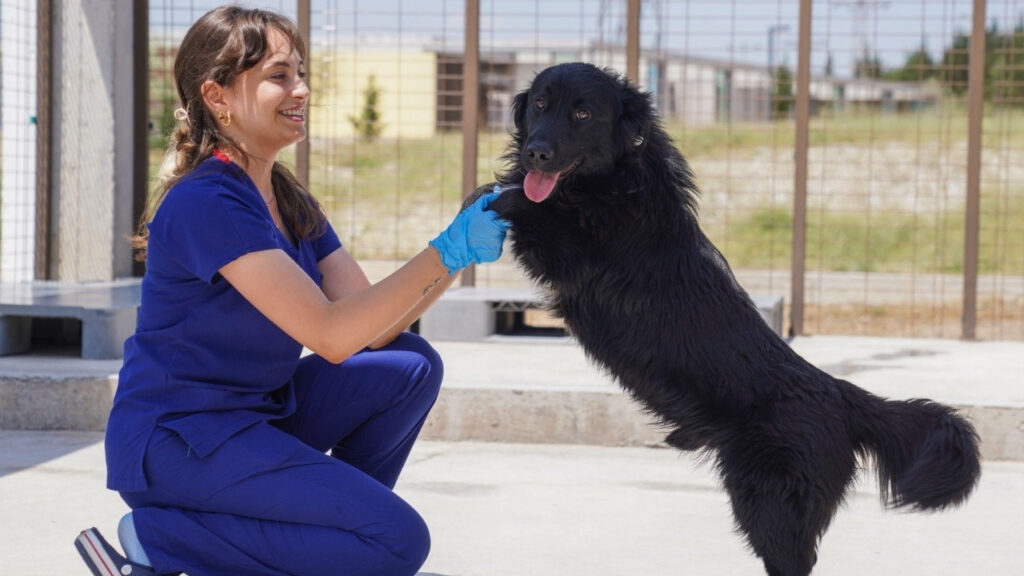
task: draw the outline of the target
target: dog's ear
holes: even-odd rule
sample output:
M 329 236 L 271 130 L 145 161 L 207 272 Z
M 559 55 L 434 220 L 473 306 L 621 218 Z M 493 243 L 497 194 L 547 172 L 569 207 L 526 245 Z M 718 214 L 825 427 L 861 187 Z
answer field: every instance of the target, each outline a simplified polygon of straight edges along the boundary
M 512 128 L 514 134 L 520 134 L 524 128 L 525 116 L 527 108 L 528 90 L 524 90 L 516 95 L 513 99 L 512 104 L 512 116 L 513 124 Z
M 623 80 L 620 91 L 621 111 L 621 145 L 626 153 L 638 153 L 643 149 L 652 128 L 653 111 L 649 94 L 642 92 L 627 81 Z

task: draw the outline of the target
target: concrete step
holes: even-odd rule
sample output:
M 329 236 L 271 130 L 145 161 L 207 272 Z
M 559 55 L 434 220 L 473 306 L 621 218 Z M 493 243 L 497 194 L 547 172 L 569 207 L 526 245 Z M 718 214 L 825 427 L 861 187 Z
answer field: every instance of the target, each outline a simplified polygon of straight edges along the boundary
M 645 446 L 660 444 L 666 434 L 607 375 L 589 363 L 579 346 L 569 338 L 492 337 L 483 342 L 440 342 L 435 344 L 446 363 L 445 385 L 421 436 L 430 440 Z M 893 398 L 927 397 L 957 406 L 976 426 L 981 437 L 983 457 L 994 460 L 1024 460 L 1024 387 L 1018 386 L 1024 343 L 1008 342 L 967 343 L 955 341 L 817 337 L 796 340 L 793 347 L 827 371 L 878 394 Z M 119 361 L 92 361 L 69 357 L 16 356 L 0 359 L 0 430 L 103 430 L 116 383 Z

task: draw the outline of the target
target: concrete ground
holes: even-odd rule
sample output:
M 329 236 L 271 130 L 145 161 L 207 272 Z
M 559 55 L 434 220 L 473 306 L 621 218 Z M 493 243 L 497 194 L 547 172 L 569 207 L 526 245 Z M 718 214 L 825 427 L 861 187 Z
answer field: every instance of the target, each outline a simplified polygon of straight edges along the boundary
M 658 445 L 661 433 L 647 425 L 637 409 L 600 370 L 592 367 L 572 340 L 500 339 L 482 343 L 436 342 L 446 362 L 446 386 L 396 490 L 423 514 L 432 530 L 433 548 L 423 572 L 445 576 L 704 575 L 764 574 L 760 566 L 733 531 L 728 502 L 707 465 Z M 864 478 L 824 538 L 815 575 L 858 576 L 869 574 L 1021 576 L 1024 572 L 1024 440 L 1024 343 L 817 337 L 794 340 L 794 348 L 817 365 L 874 392 L 893 397 L 926 396 L 957 405 L 973 419 L 981 432 L 986 458 L 981 486 L 962 509 L 929 515 L 883 511 L 872 479 Z M 87 574 L 71 543 L 79 530 L 95 525 L 110 537 L 125 508 L 118 496 L 105 490 L 101 431 L 8 430 L 0 432 L 0 574 L 31 576 Z M 101 399 L 118 364 L 14 356 L 0 360 L 0 408 L 9 427 L 30 428 L 33 422 L 60 422 L 56 419 L 13 418 L 9 415 L 60 396 L 65 376 L 89 373 L 97 378 L 77 399 Z M 75 406 L 51 405 L 40 416 Z
M 423 571 L 446 576 L 700 575 L 709 576 L 762 575 L 763 571 L 732 530 L 728 501 L 706 466 L 666 449 L 649 448 L 420 441 L 396 490 L 424 515 L 432 531 L 433 547 Z M 963 509 L 929 515 L 886 512 L 879 507 L 876 488 L 869 479 L 860 484 L 822 542 L 816 576 L 856 576 L 886 574 L 941 576 L 1018 576 L 1024 573 L 1024 547 L 1021 543 L 1024 513 L 1024 462 L 986 462 L 981 486 Z M 0 431 L 0 573 L 23 576 L 88 575 L 71 543 L 79 530 L 94 525 L 113 537 L 117 520 L 127 510 L 116 495 L 103 489 L 104 475 L 101 433 Z

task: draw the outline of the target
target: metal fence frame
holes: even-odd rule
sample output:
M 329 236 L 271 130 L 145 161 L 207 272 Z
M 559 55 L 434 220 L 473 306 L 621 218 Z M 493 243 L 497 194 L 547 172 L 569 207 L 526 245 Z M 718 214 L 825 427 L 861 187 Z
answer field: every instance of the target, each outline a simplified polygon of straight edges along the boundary
M 985 50 L 986 0 L 972 0 L 972 24 L 969 50 L 967 172 L 962 282 L 963 286 L 960 336 L 964 339 L 975 339 L 978 320 L 979 240 L 982 167 L 981 163 Z M 792 255 L 790 274 L 790 335 L 804 335 L 807 225 L 811 65 L 812 0 L 799 0 L 798 58 L 794 89 L 795 171 L 793 186 Z M 50 95 L 51 0 L 39 0 L 39 49 L 37 171 L 36 269 L 38 278 L 46 278 L 49 265 L 49 217 L 50 135 L 52 126 Z M 476 188 L 476 162 L 478 151 L 480 75 L 480 0 L 465 0 L 464 65 L 461 100 L 462 167 L 461 187 L 464 197 Z M 641 0 L 626 0 L 626 76 L 635 81 L 639 80 Z M 140 17 L 135 23 L 137 39 L 141 37 L 136 54 L 136 77 L 141 84 L 138 89 L 144 91 L 148 67 L 145 10 L 136 7 Z M 308 183 L 310 175 L 310 144 L 305 140 L 296 149 L 296 170 L 299 180 Z M 296 0 L 299 28 L 310 38 L 310 0 Z M 135 201 L 137 215 L 145 201 L 145 188 L 141 185 Z M 464 273 L 462 284 L 472 286 L 477 278 L 471 268 Z M 133 136 L 142 144 L 146 141 L 145 122 L 140 122 L 140 131 Z M 137 181 L 145 181 L 145 162 L 137 162 Z M 146 118 L 143 109 L 135 112 L 138 118 Z M 135 6 L 147 6 L 147 1 L 141 0 Z
M 973 8 L 968 83 L 968 142 L 967 201 L 965 213 L 965 227 L 961 338 L 970 340 L 976 338 L 981 174 L 981 145 L 984 77 L 986 0 L 973 0 Z M 790 336 L 804 335 L 807 211 L 809 150 L 812 8 L 814 0 L 800 0 L 797 68 L 795 82 L 795 159 L 790 306 Z M 463 147 L 461 183 L 464 198 L 477 187 L 476 162 L 478 152 L 480 55 L 480 0 L 465 0 L 465 32 L 461 127 Z M 635 82 L 639 74 L 641 0 L 626 0 L 626 76 Z M 304 183 L 309 181 L 310 153 L 308 139 L 295 150 L 297 175 Z M 310 0 L 297 0 L 298 26 L 310 38 Z M 475 270 L 471 267 L 462 274 L 462 285 L 473 286 L 476 282 Z
M 971 340 L 976 338 L 978 278 L 982 139 L 986 4 L 985 0 L 973 0 L 972 23 L 968 76 L 968 137 L 967 202 L 965 212 L 965 227 L 961 338 Z M 790 336 L 804 335 L 805 282 L 806 272 L 806 242 L 809 149 L 811 57 L 812 0 L 800 0 L 798 54 L 795 88 L 795 162 L 790 309 Z M 477 155 L 477 97 L 479 57 L 479 0 L 466 0 L 465 87 L 463 94 L 463 194 L 468 195 L 476 186 L 475 164 Z M 626 49 L 626 76 L 634 81 L 638 78 L 640 51 L 639 47 L 641 0 L 627 0 Z M 463 285 L 474 285 L 474 276 L 471 271 L 463 277 Z

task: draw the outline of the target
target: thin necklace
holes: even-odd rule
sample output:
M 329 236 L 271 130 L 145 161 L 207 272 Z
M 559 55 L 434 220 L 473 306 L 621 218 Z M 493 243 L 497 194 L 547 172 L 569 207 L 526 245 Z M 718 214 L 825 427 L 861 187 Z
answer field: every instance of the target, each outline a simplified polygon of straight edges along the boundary
M 214 150 L 213 154 L 219 158 L 225 159 L 230 162 L 231 160 L 229 154 L 218 148 Z M 266 206 L 270 206 L 276 199 L 276 195 L 272 195 L 271 200 L 264 200 Z M 262 194 L 261 197 L 262 200 Z

